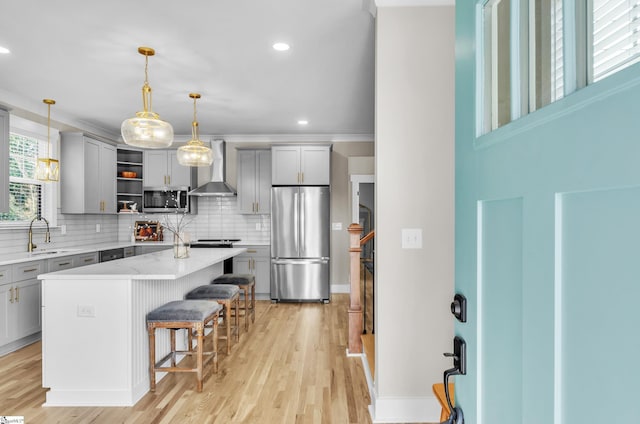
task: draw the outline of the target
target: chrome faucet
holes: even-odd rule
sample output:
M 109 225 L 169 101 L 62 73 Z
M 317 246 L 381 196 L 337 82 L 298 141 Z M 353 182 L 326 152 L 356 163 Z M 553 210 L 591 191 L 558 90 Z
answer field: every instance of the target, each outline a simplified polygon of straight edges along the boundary
M 32 238 L 33 234 L 32 230 L 33 222 L 37 220 L 43 220 L 46 224 L 47 230 L 46 230 L 44 242 L 49 244 L 50 240 L 50 230 L 48 221 L 43 217 L 41 216 L 36 216 L 36 217 L 32 219 L 29 227 L 28 238 L 28 252 L 31 252 L 37 247 L 33 242 Z

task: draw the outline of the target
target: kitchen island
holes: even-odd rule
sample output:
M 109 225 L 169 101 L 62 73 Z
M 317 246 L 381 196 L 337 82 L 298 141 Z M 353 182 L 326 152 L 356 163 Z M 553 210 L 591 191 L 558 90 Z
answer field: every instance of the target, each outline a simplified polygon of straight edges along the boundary
M 73 269 L 39 275 L 42 285 L 42 347 L 43 387 L 48 387 L 45 406 L 132 406 L 149 391 L 148 356 L 148 341 L 146 327 L 146 313 L 171 300 L 183 299 L 184 294 L 195 287 L 208 283 L 223 272 L 222 261 L 245 252 L 245 248 L 192 249 L 188 258 L 174 259 L 172 249 Z M 163 357 L 169 350 L 168 332 L 159 332 L 156 337 L 157 357 Z M 178 340 L 184 348 L 184 339 Z

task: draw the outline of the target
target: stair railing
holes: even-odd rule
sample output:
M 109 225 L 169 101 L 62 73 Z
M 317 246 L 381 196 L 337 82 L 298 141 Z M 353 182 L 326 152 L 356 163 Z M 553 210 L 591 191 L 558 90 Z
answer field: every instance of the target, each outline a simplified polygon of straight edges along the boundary
M 360 236 L 363 231 L 363 227 L 357 223 L 353 223 L 348 228 L 350 235 L 350 245 L 349 249 L 350 257 L 350 302 L 348 312 L 349 333 L 348 336 L 348 352 L 352 354 L 358 354 L 362 353 L 362 343 L 361 336 L 363 328 L 363 314 L 361 298 L 362 294 L 360 285 L 361 279 L 361 258 L 362 246 L 374 237 L 376 232 L 372 231 L 361 239 Z

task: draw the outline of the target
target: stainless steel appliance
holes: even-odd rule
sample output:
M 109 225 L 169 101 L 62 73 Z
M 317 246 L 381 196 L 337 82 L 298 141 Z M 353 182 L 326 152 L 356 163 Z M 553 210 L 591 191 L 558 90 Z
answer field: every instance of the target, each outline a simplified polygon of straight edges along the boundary
M 143 187 L 143 212 L 167 212 L 167 208 L 172 212 L 190 212 L 190 206 L 188 193 L 191 188 L 187 186 L 181 187 Z
M 191 242 L 190 246 L 193 248 L 232 248 L 234 243 L 240 242 L 240 239 L 200 239 L 194 242 Z M 233 260 L 234 259 L 230 258 L 223 261 L 223 273 L 233 273 Z
M 328 302 L 330 297 L 329 281 L 330 253 L 330 188 L 326 186 L 281 186 L 272 188 L 271 197 L 272 212 L 271 217 L 271 299 L 277 301 L 321 301 Z
M 111 249 L 100 251 L 99 254 L 99 262 L 105 262 L 124 258 L 125 256 L 124 248 L 113 248 L 115 249 Z

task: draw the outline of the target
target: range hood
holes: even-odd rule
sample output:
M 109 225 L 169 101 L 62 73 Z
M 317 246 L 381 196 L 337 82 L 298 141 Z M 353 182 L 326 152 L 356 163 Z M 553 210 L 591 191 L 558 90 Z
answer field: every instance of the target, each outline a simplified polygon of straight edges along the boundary
M 224 162 L 226 149 L 224 140 L 211 140 L 211 146 L 213 153 L 213 162 L 211 166 L 211 181 L 195 189 L 188 193 L 191 196 L 209 196 L 213 197 L 232 196 L 236 196 L 236 190 L 225 181 L 226 174 Z

